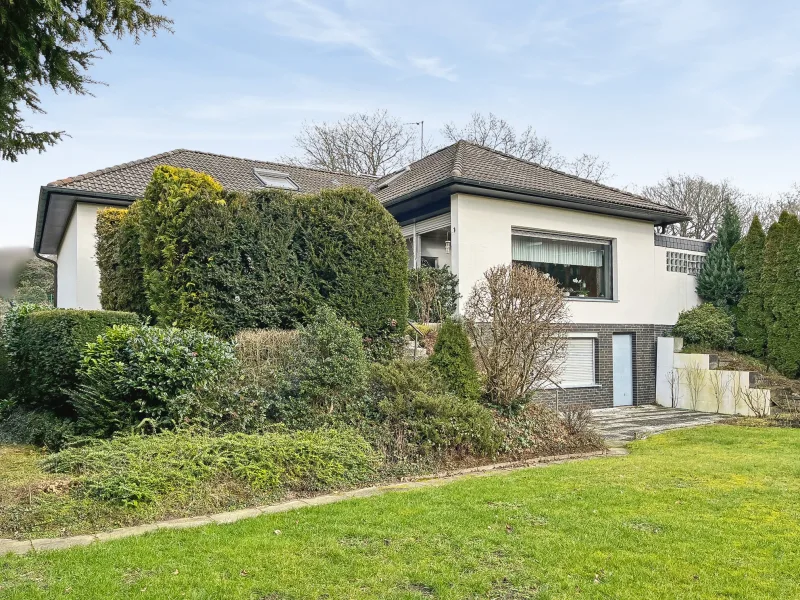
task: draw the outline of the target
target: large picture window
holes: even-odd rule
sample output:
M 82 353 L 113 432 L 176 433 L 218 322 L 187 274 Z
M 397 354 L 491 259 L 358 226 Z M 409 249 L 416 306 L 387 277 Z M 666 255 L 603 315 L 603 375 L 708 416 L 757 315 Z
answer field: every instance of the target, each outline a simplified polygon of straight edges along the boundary
M 611 278 L 611 241 L 579 238 L 567 235 L 532 232 L 531 233 L 515 231 L 512 234 L 512 258 L 514 263 L 526 265 L 547 274 L 556 280 L 570 297 L 612 299 Z

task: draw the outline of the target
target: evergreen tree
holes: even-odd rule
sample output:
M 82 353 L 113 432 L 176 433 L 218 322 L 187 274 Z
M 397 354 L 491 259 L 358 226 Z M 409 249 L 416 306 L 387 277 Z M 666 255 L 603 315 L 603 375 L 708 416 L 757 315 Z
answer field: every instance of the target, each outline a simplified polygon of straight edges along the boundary
M 738 214 L 733 206 L 729 203 L 726 207 L 721 224 L 717 232 L 717 238 L 707 256 L 698 276 L 696 290 L 700 298 L 722 308 L 729 308 L 736 305 L 741 297 L 744 287 L 742 275 L 736 267 L 731 254 L 731 250 L 741 237 L 741 224 Z
M 744 283 L 744 293 L 739 303 L 734 310 L 738 332 L 734 345 L 738 351 L 761 357 L 765 355 L 767 342 L 767 323 L 764 305 L 762 278 L 766 237 L 757 214 L 753 219 L 747 235 L 734 245 L 731 253 L 737 268 L 741 271 Z
M 769 363 L 786 376 L 797 377 L 800 373 L 800 221 L 797 216 L 783 211 L 778 222 L 770 226 L 765 247 L 762 286 L 768 322 L 767 329 L 767 356 Z
M 481 388 L 479 376 L 476 369 L 472 352 L 466 333 L 460 323 L 448 318 L 442 325 L 438 334 L 433 354 L 429 360 L 431 365 L 440 375 L 451 392 L 461 398 L 476 400 L 480 395 Z

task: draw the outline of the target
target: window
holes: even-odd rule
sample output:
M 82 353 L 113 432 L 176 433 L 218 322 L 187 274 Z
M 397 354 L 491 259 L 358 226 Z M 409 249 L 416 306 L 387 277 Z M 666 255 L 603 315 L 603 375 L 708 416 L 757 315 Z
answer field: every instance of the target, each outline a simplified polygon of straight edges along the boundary
M 253 170 L 254 174 L 257 178 L 264 186 L 268 187 L 285 189 L 296 191 L 300 189 L 290 177 L 288 173 L 259 168 L 254 168 Z
M 565 358 L 560 370 L 560 385 L 565 388 L 595 386 L 595 338 L 589 337 L 570 337 L 567 342 Z
M 554 278 L 564 290 L 565 296 L 571 297 L 612 299 L 611 280 L 611 242 L 607 240 L 595 240 L 566 235 L 515 231 L 512 234 L 512 258 L 514 263 L 526 265 L 541 271 Z

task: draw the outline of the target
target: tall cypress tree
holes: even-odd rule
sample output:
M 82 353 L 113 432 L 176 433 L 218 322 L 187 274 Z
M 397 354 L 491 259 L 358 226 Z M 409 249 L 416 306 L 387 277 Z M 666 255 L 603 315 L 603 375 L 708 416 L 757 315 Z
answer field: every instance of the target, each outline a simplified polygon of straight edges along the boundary
M 762 278 L 766 237 L 759 219 L 758 215 L 754 216 L 747 235 L 734 245 L 731 251 L 736 267 L 741 271 L 744 283 L 744 294 L 734 310 L 738 333 L 734 345 L 738 351 L 761 357 L 765 355 L 767 342 L 767 323 L 764 305 Z
M 701 299 L 723 308 L 730 308 L 736 305 L 741 297 L 744 287 L 742 275 L 736 267 L 731 256 L 731 250 L 741 237 L 741 224 L 738 214 L 732 204 L 728 203 L 723 214 L 723 218 L 717 233 L 717 238 L 707 256 L 698 276 L 696 290 Z
M 767 320 L 767 356 L 769 363 L 786 376 L 797 377 L 800 372 L 800 221 L 797 216 L 784 211 L 778 221 L 770 227 L 765 245 L 762 284 Z

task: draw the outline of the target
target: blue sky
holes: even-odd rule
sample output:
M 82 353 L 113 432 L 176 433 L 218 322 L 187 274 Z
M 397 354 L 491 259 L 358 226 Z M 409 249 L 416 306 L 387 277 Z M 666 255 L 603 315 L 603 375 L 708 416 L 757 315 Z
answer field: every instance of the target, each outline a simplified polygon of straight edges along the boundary
M 32 244 L 38 187 L 50 181 L 181 147 L 268 160 L 294 153 L 293 138 L 304 121 L 336 120 L 349 113 L 384 108 L 405 121 L 425 120 L 426 136 L 435 138 L 444 122 L 464 122 L 473 111 L 493 112 L 520 127 L 530 124 L 562 154 L 596 153 L 611 164 L 612 185 L 632 187 L 651 184 L 667 174 L 686 172 L 714 179 L 729 178 L 747 192 L 776 195 L 800 179 L 800 122 L 796 115 L 800 100 L 800 8 L 792 1 L 700 0 L 473 1 L 289 0 L 173 0 L 161 11 L 175 20 L 175 34 L 143 39 L 138 47 L 130 40 L 114 41 L 112 54 L 98 61 L 91 75 L 109 85 L 93 87 L 94 98 L 42 93 L 47 114 L 31 117 L 30 124 L 39 129 L 65 129 L 72 137 L 41 155 L 30 155 L 15 163 L 0 163 L 0 246 Z

